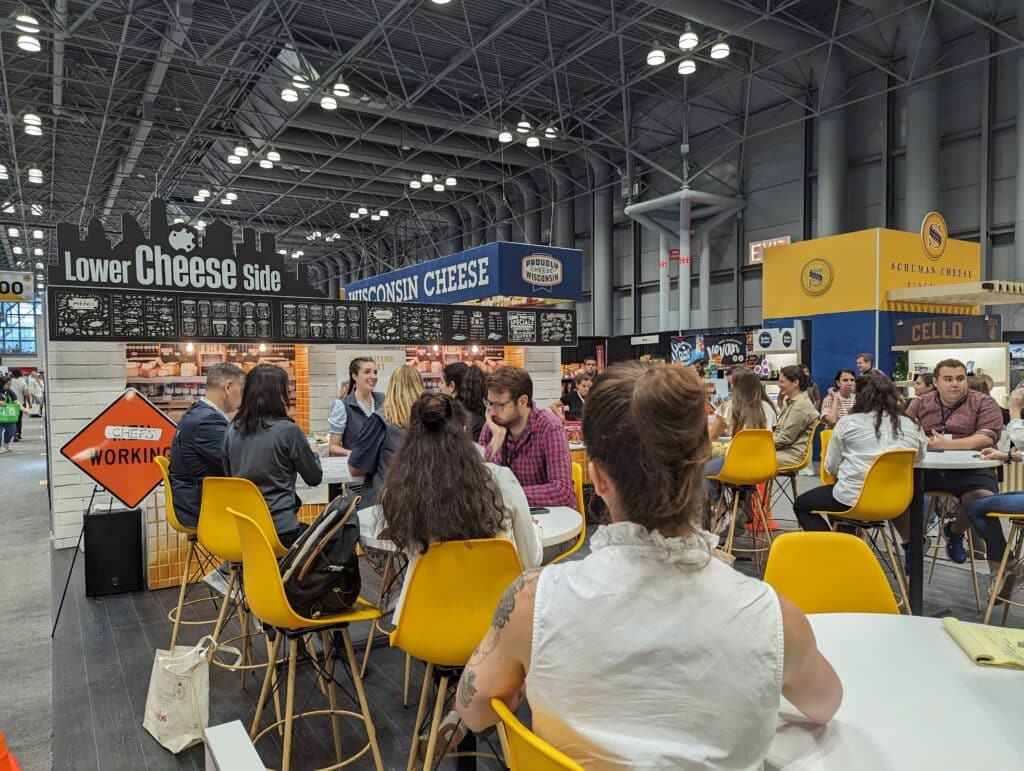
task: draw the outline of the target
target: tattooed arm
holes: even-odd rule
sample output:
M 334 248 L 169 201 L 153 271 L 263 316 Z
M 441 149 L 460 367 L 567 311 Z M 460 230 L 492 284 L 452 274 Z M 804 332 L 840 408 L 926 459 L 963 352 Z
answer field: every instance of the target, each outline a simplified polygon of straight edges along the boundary
M 458 687 L 456 708 L 463 721 L 471 730 L 479 732 L 497 723 L 498 719 L 490 704 L 491 698 L 500 698 L 514 710 L 530 664 L 534 604 L 537 580 L 540 570 L 526 570 L 509 587 L 499 602 L 494 614 L 490 628 L 466 666 Z

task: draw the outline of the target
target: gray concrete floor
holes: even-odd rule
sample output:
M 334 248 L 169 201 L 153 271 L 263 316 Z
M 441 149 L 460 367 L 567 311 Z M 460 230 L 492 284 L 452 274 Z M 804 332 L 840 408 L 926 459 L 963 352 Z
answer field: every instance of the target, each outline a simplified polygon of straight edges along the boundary
M 42 419 L 26 417 L 23 422 L 23 441 L 12 444 L 13 453 L 0 455 L 0 471 L 3 481 L 0 497 L 0 543 L 5 544 L 4 557 L 0 562 L 0 719 L 0 728 L 5 734 L 8 747 L 26 771 L 52 768 L 52 708 L 51 581 L 49 503 L 45 485 L 46 469 Z

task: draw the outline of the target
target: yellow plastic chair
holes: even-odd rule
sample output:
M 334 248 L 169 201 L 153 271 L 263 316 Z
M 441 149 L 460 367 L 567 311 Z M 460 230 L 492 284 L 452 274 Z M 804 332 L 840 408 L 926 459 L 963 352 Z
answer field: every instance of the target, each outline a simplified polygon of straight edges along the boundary
M 769 551 L 772 539 L 772 534 L 763 503 L 759 508 L 752 505 L 754 517 L 752 536 L 755 544 L 750 548 L 739 548 L 734 546 L 737 518 L 741 494 L 745 491 L 750 495 L 752 503 L 759 484 L 770 482 L 777 474 L 777 464 L 772 431 L 765 429 L 746 429 L 738 432 L 732 439 L 720 473 L 706 477 L 723 485 L 723 494 L 731 496 L 726 508 L 731 508 L 731 518 L 723 550 L 731 554 L 737 552 L 753 552 L 759 563 L 760 554 Z M 765 535 L 767 544 L 758 546 L 758 533 Z M 716 521 L 712 523 L 712 532 L 718 532 L 720 518 L 716 517 Z
M 449 542 L 431 545 L 425 553 L 419 556 L 407 578 L 407 589 L 395 631 L 391 635 L 390 644 L 426 664 L 407 768 L 412 768 L 420 744 L 419 731 L 425 717 L 435 669 L 439 669 L 440 680 L 434 705 L 424 768 L 430 769 L 435 752 L 438 732 L 450 680 L 457 678 L 477 646 L 487 633 L 495 609 L 507 588 L 523 571 L 513 542 L 502 538 Z
M 197 625 L 216 624 L 217 618 L 197 620 L 183 620 L 182 615 L 185 607 L 204 603 L 218 601 L 216 597 L 204 597 L 186 602 L 185 600 L 190 582 L 194 583 L 192 573 L 195 568 L 199 568 L 200 575 L 196 576 L 196 580 L 202 578 L 203 567 L 211 562 L 211 556 L 198 544 L 197 529 L 186 526 L 177 518 L 174 507 L 172 490 L 169 475 L 169 461 L 167 457 L 157 456 L 154 460 L 160 471 L 164 484 L 166 517 L 168 525 L 174 530 L 186 536 L 188 544 L 177 604 L 166 616 L 173 623 L 172 636 L 169 649 L 174 650 L 181 625 Z
M 845 612 L 898 614 L 899 610 L 887 579 L 872 551 L 863 540 L 849 534 L 829 532 L 793 532 L 780 535 L 775 539 L 768 557 L 764 580 L 806 613 L 834 613 Z
M 1018 559 L 1023 558 L 1022 547 L 1024 547 L 1024 515 L 1004 513 L 988 513 L 988 517 L 1007 519 L 1010 524 L 1010 529 L 1006 548 L 1001 559 L 1000 566 L 992 583 L 989 592 L 989 599 L 983 623 L 988 624 L 996 602 L 998 588 L 1001 588 L 1006 571 L 1007 562 L 1011 553 L 1017 555 Z M 1024 601 L 1008 599 L 1003 599 L 1003 612 L 1001 624 L 1006 625 L 1010 606 L 1024 607 Z
M 574 761 L 527 729 L 500 699 L 491 699 L 491 705 L 501 720 L 498 729 L 506 762 L 511 771 L 584 771 L 584 767 Z
M 823 485 L 834 485 L 838 478 L 828 473 L 825 468 L 825 460 L 828 446 L 832 437 L 833 429 L 825 429 L 820 433 L 821 454 L 820 452 L 821 461 L 819 471 L 820 478 Z
M 913 468 L 917 452 L 912 449 L 894 449 L 880 453 L 867 472 L 861 492 L 855 505 L 844 512 L 813 511 L 817 514 L 830 517 L 834 528 L 841 522 L 862 531 L 875 530 L 880 534 L 888 562 L 895 577 L 902 598 L 908 598 L 906 578 L 896 548 L 897 540 L 893 521 L 907 510 L 913 494 Z
M 348 624 L 364 621 L 371 622 L 381 617 L 380 610 L 360 598 L 354 608 L 343 613 L 310 619 L 297 614 L 287 600 L 274 550 L 264 531 L 253 518 L 229 508 L 229 514 L 236 524 L 241 546 L 243 567 L 242 575 L 246 596 L 253 612 L 264 624 L 277 630 L 270 658 L 276 661 L 284 639 L 288 640 L 288 668 L 286 692 L 285 716 L 257 733 L 275 674 L 273 666 L 267 668 L 250 733 L 254 743 L 283 724 L 284 728 L 282 771 L 289 771 L 294 719 L 316 716 L 331 716 L 337 763 L 346 765 L 371 752 L 376 770 L 384 769 L 354 650 L 348 630 Z M 320 633 L 326 657 L 323 679 L 327 681 L 330 709 L 314 710 L 295 713 L 295 685 L 299 640 L 313 633 Z M 349 671 L 357 694 L 359 712 L 339 709 L 333 680 L 334 658 L 330 632 L 339 633 L 344 641 Z M 367 743 L 357 752 L 342 760 L 340 717 L 356 718 L 363 722 L 367 735 Z
M 236 590 L 241 594 L 240 568 L 242 560 L 242 549 L 237 526 L 228 512 L 229 507 L 245 511 L 260 528 L 271 544 L 275 557 L 281 557 L 287 550 L 281 543 L 274 527 L 272 517 L 261 493 L 254 483 L 247 479 L 230 477 L 208 477 L 203 480 L 202 497 L 197 535 L 199 543 L 210 553 L 229 564 L 228 586 L 212 638 L 222 645 L 241 640 L 242 654 L 241 664 L 228 667 L 239 672 L 244 687 L 246 671 L 263 668 L 267 665 L 252 663 L 251 652 L 251 637 L 247 606 L 242 596 L 234 597 Z M 230 608 L 236 608 L 242 635 L 222 640 L 220 636 L 228 621 Z M 215 656 L 211 656 L 211 664 L 225 666 Z
M 798 495 L 796 478 L 798 473 L 810 464 L 813 456 L 813 441 L 815 433 L 821 421 L 817 420 L 810 425 L 808 442 L 805 454 L 798 464 L 778 467 L 776 476 L 768 486 L 770 501 L 775 502 L 781 496 L 786 498 L 792 504 Z M 787 478 L 790 482 L 789 491 L 784 482 Z
M 586 520 L 583 489 L 583 470 L 581 464 L 577 462 L 572 462 L 572 471 L 573 483 L 578 505 L 579 512 L 582 518 L 581 529 L 575 544 L 568 550 L 559 554 L 550 560 L 549 564 L 553 564 L 566 558 L 581 548 L 586 538 Z

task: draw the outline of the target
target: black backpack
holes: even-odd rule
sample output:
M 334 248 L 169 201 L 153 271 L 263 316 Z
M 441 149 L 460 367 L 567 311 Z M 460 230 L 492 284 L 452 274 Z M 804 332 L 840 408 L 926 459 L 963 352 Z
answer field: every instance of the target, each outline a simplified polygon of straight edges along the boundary
M 355 604 L 361 588 L 361 579 L 356 548 L 359 538 L 359 527 L 356 510 L 361 497 L 349 491 L 333 499 L 307 530 L 301 535 L 280 560 L 280 567 L 286 595 L 293 609 L 299 614 L 312 619 L 345 611 Z

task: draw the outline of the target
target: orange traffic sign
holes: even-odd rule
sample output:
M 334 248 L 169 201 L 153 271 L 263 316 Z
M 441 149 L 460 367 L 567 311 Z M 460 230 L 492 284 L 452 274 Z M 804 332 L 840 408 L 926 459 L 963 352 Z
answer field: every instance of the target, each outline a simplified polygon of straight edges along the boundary
M 161 474 L 153 459 L 159 455 L 169 456 L 171 445 L 177 425 L 140 393 L 129 387 L 122 394 L 61 448 L 61 454 L 127 507 L 134 508 L 161 482 Z

